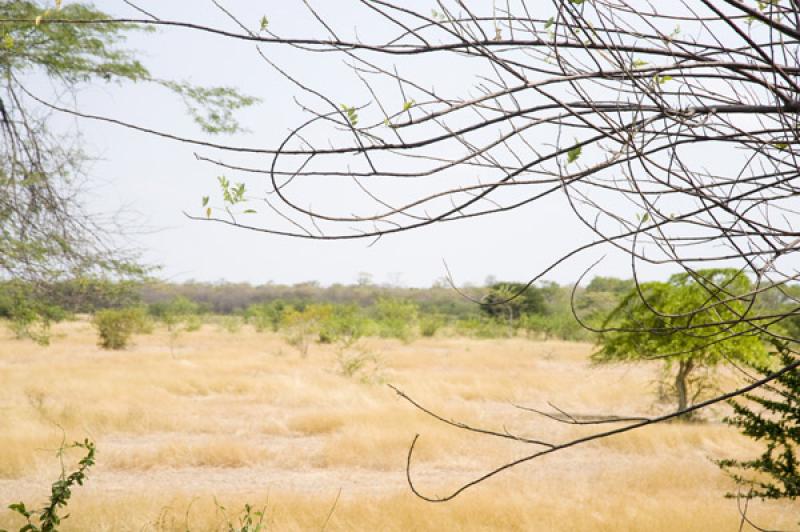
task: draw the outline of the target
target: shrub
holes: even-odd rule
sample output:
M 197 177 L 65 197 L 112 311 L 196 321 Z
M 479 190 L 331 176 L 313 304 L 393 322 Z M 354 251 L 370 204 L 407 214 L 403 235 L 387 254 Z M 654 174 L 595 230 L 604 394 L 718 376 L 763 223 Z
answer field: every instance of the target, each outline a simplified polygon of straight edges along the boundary
M 382 365 L 379 357 L 373 353 L 362 349 L 351 352 L 341 350 L 337 356 L 338 370 L 341 375 L 350 378 L 356 378 L 361 382 L 365 384 L 373 384 L 383 382 Z
M 188 321 L 198 321 L 192 320 L 192 316 L 196 318 L 200 312 L 200 305 L 193 301 L 183 296 L 178 296 L 169 301 L 165 302 L 151 304 L 148 310 L 152 316 L 166 325 L 168 330 L 172 330 L 179 327 Z
M 470 337 L 487 339 L 508 337 L 508 324 L 489 318 L 468 318 L 460 320 L 456 323 L 456 332 L 461 335 Z
M 258 332 L 264 332 L 270 330 L 277 333 L 283 317 L 283 313 L 290 308 L 287 304 L 280 300 L 269 302 L 250 305 L 245 312 L 245 318 L 248 323 L 252 324 Z
M 726 423 L 739 429 L 744 435 L 762 443 L 766 447 L 759 457 L 748 460 L 725 459 L 715 462 L 741 486 L 748 488 L 747 498 L 774 499 L 786 498 L 794 500 L 800 496 L 800 459 L 797 454 L 800 449 L 800 372 L 795 369 L 779 376 L 766 388 L 769 393 L 744 395 L 749 403 L 739 400 L 730 402 L 735 414 L 724 419 Z M 776 342 L 780 364 L 784 367 L 797 363 L 800 359 L 784 344 Z M 764 378 L 774 372 L 764 365 L 756 365 L 755 369 Z M 729 493 L 729 497 L 738 496 Z
M 235 334 L 241 331 L 242 325 L 243 325 L 242 320 L 239 316 L 221 316 L 218 322 L 220 329 L 227 332 L 231 334 Z
M 424 315 L 419 318 L 419 326 L 420 334 L 424 337 L 433 337 L 439 329 L 441 329 L 446 323 L 445 317 L 438 314 L 434 314 L 430 315 Z
M 284 336 L 289 344 L 299 350 L 303 356 L 307 355 L 310 344 L 315 336 L 319 337 L 324 322 L 330 319 L 333 312 L 332 305 L 321 305 L 314 304 L 306 306 L 303 310 L 298 310 L 293 308 L 283 313 L 281 325 L 284 330 Z
M 593 334 L 582 327 L 571 313 L 561 312 L 560 313 L 548 315 L 525 315 L 520 321 L 520 326 L 529 335 L 539 335 L 543 336 L 545 340 L 553 338 L 572 341 L 587 341 L 593 339 Z
M 148 332 L 149 324 L 145 310 L 138 307 L 115 309 L 106 309 L 96 312 L 93 318 L 93 323 L 98 333 L 99 339 L 98 344 L 105 349 L 117 350 L 127 348 L 131 336 L 135 333 Z
M 391 338 L 396 338 L 406 342 L 412 339 L 418 316 L 418 306 L 414 302 L 395 299 L 382 298 L 378 300 L 375 306 L 375 314 L 378 334 L 382 337 Z
M 370 324 L 368 319 L 363 313 L 360 308 L 355 305 L 339 305 L 330 307 L 330 312 L 321 317 L 319 333 L 319 343 L 338 343 L 345 347 L 349 346 L 353 344 L 369 332 Z
M 191 332 L 198 330 L 202 325 L 202 321 L 199 316 L 200 306 L 195 302 L 183 296 L 179 296 L 165 303 L 158 303 L 150 305 L 149 310 L 151 314 L 165 325 L 169 333 L 170 343 L 170 350 L 173 356 L 175 344 L 180 333 L 184 331 Z

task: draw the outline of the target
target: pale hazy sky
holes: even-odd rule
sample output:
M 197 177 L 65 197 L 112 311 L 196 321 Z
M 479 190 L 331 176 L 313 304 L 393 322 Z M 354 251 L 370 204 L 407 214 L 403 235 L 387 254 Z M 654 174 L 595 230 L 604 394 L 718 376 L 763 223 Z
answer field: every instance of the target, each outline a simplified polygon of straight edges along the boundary
M 371 273 L 376 282 L 397 282 L 409 286 L 426 286 L 446 274 L 442 261 L 447 261 L 457 282 L 481 283 L 490 275 L 503 280 L 526 280 L 556 258 L 591 237 L 576 220 L 562 197 L 553 197 L 513 212 L 446 224 L 386 237 L 370 248 L 369 241 L 327 242 L 298 240 L 255 233 L 215 224 L 191 221 L 182 212 L 200 213 L 201 197 L 215 191 L 218 169 L 195 160 L 194 151 L 213 157 L 219 154 L 109 125 L 88 121 L 77 121 L 89 153 L 100 158 L 89 168 L 92 190 L 90 205 L 95 210 L 109 212 L 124 206 L 127 225 L 148 262 L 164 266 L 160 276 L 172 280 L 233 281 L 290 283 L 317 280 L 324 284 L 354 282 L 361 271 Z M 238 116 L 251 133 L 217 140 L 271 148 L 304 116 L 293 101 L 298 92 L 259 59 L 252 44 L 230 41 L 185 30 L 164 29 L 152 34 L 135 36 L 128 41 L 155 75 L 210 85 L 232 85 L 264 101 Z M 78 96 L 77 104 L 82 110 L 136 122 L 142 125 L 192 136 L 202 136 L 184 113 L 181 102 L 162 89 L 139 86 L 100 86 L 87 89 Z M 353 78 L 342 75 L 341 56 L 301 54 L 281 46 L 266 47 L 269 57 L 309 83 L 343 96 L 356 84 Z M 321 35 L 302 8 L 302 2 L 224 1 L 225 6 L 255 27 L 263 14 L 270 18 L 270 28 L 282 35 Z M 163 18 L 199 21 L 230 29 L 230 23 L 206 0 L 142 1 L 138 3 Z M 316 2 L 329 8 L 332 22 L 367 39 L 373 25 L 338 7 L 339 2 Z M 576 257 L 545 277 L 568 284 L 604 253 L 596 250 Z M 630 277 L 629 258 L 612 252 L 596 270 L 598 274 Z M 118 16 L 137 15 L 120 0 L 99 0 L 94 5 Z M 453 79 L 450 64 L 429 65 L 429 74 L 440 75 L 444 87 Z M 233 181 L 245 180 L 252 191 L 264 185 L 252 177 L 226 173 Z M 31 87 L 46 95 L 48 88 L 41 82 Z M 664 273 L 645 269 L 647 275 L 660 277 Z

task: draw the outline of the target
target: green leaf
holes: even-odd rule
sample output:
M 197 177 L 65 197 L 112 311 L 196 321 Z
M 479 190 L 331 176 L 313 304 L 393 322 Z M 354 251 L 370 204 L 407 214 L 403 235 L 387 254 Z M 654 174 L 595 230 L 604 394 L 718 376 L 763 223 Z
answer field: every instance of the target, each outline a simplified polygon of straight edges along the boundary
M 655 78 L 654 78 L 658 85 L 662 85 L 669 81 L 673 79 L 674 78 L 670 75 L 666 75 L 660 76 L 656 75 Z
M 254 104 L 260 100 L 256 98 L 240 94 L 237 90 L 231 87 L 200 87 L 184 82 L 154 79 L 153 81 L 171 90 L 182 98 L 188 112 L 194 120 L 205 132 L 213 134 L 243 131 L 234 117 L 234 111 Z
M 355 108 L 341 103 L 341 108 L 346 114 L 348 119 L 352 126 L 356 126 L 358 122 L 358 116 L 357 112 Z
M 263 15 L 260 21 L 260 29 L 261 31 L 265 31 L 269 25 L 269 21 L 267 17 Z
M 256 210 L 252 209 L 247 209 L 242 212 L 245 214 L 256 214 L 257 212 Z
M 403 105 L 403 111 L 407 111 L 413 107 L 416 103 L 413 99 L 412 100 L 406 101 Z
M 18 502 L 20 503 L 15 503 L 8 506 L 11 511 L 19 514 L 25 517 L 29 517 L 33 514 L 27 510 L 24 502 Z
M 640 68 L 648 64 L 648 62 L 640 59 L 635 59 L 632 64 L 634 68 Z
M 211 207 L 208 207 L 206 210 L 206 217 L 209 218 L 211 217 L 212 211 Z
M 583 4 L 585 0 L 570 0 L 571 3 L 574 4 L 578 5 Z
M 567 154 L 567 164 L 573 163 L 580 157 L 582 150 L 582 146 L 576 146 L 569 150 Z
M 551 16 L 545 23 L 544 28 L 547 29 L 554 25 L 554 17 Z
M 204 196 L 202 199 L 202 206 L 205 207 L 208 205 L 209 201 L 209 196 Z
M 4 47 L 8 49 L 12 49 L 14 46 L 14 41 L 13 37 L 9 34 L 6 34 L 3 39 L 3 43 Z
M 783 150 L 787 150 L 788 146 L 788 143 L 773 143 L 773 145 L 776 149 Z

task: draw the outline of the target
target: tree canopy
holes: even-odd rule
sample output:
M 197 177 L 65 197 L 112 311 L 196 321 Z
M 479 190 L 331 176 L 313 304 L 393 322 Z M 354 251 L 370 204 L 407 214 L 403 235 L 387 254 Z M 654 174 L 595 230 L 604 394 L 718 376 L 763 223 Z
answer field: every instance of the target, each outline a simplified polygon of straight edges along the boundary
M 184 82 L 153 77 L 134 52 L 125 47 L 126 36 L 133 31 L 154 31 L 149 26 L 107 21 L 110 17 L 90 4 L 12 0 L 0 3 L 0 139 L 2 146 L 0 170 L 0 277 L 36 281 L 41 289 L 53 281 L 84 276 L 111 276 L 121 278 L 141 275 L 145 270 L 137 263 L 136 254 L 120 247 L 114 227 L 86 210 L 83 195 L 86 184 L 84 166 L 88 156 L 80 142 L 63 131 L 53 130 L 49 122 L 51 113 L 59 108 L 30 91 L 27 84 L 32 80 L 47 78 L 57 98 L 69 96 L 88 84 L 107 83 L 155 83 L 176 93 L 187 104 L 187 110 L 205 133 L 229 133 L 239 129 L 233 112 L 256 101 L 228 87 L 200 87 Z M 66 23 L 48 24 L 54 17 Z
M 604 326 L 606 332 L 600 336 L 601 349 L 592 356 L 597 362 L 663 360 L 668 369 L 677 366 L 674 393 L 677 397 L 677 410 L 687 409 L 701 390 L 692 390 L 692 376 L 700 369 L 713 367 L 722 362 L 765 363 L 767 352 L 759 335 L 753 333 L 741 320 L 747 309 L 752 284 L 745 274 L 733 269 L 715 269 L 673 275 L 667 282 L 652 282 L 642 283 L 631 291 L 610 314 Z

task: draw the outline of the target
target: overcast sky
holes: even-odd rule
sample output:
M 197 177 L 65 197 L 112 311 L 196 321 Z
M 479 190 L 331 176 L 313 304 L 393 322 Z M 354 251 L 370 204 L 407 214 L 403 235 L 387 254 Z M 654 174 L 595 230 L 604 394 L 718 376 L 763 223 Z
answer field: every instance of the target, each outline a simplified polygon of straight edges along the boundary
M 361 271 L 371 274 L 376 283 L 390 282 L 410 286 L 427 286 L 446 274 L 442 261 L 447 261 L 457 283 L 482 283 L 489 276 L 504 280 L 525 281 L 561 255 L 590 238 L 559 195 L 512 212 L 439 225 L 384 238 L 371 247 L 368 240 L 341 242 L 308 241 L 261 234 L 211 223 L 191 221 L 183 213 L 201 214 L 201 197 L 215 192 L 219 169 L 195 159 L 195 152 L 215 158 L 219 154 L 102 123 L 61 119 L 64 125 L 80 128 L 88 153 L 99 158 L 88 169 L 91 187 L 90 208 L 106 213 L 124 208 L 121 219 L 148 263 L 162 265 L 161 276 L 169 280 L 231 281 L 293 283 L 315 280 L 325 284 L 354 282 Z M 273 148 L 292 126 L 306 118 L 293 99 L 304 95 L 260 60 L 253 45 L 182 30 L 162 29 L 153 34 L 132 36 L 129 43 L 156 76 L 187 80 L 203 85 L 231 85 L 262 99 L 262 103 L 237 116 L 251 132 L 218 141 Z M 81 109 L 188 136 L 203 136 L 186 115 L 179 99 L 161 89 L 142 86 L 93 86 L 79 94 L 76 103 Z M 344 101 L 357 81 L 342 74 L 341 57 L 298 53 L 276 45 L 266 49 L 272 60 L 312 85 L 331 91 Z M 271 29 L 282 35 L 321 35 L 300 2 L 225 1 L 227 8 L 255 27 L 263 14 L 269 17 Z M 142 1 L 138 3 L 162 18 L 198 21 L 231 29 L 231 24 L 206 0 Z M 332 23 L 368 39 L 375 23 L 361 13 L 338 8 L 340 2 L 316 3 L 328 6 Z M 605 252 L 596 251 L 577 256 L 544 278 L 569 284 Z M 434 62 L 420 67 L 428 77 L 441 78 L 441 86 L 457 91 L 458 66 Z M 594 272 L 605 275 L 630 276 L 630 258 L 611 252 Z M 121 0 L 100 0 L 94 5 L 115 15 L 136 16 Z M 259 178 L 226 173 L 232 181 L 246 181 L 251 192 L 265 186 Z M 665 273 L 645 268 L 645 277 L 662 277 Z M 32 87 L 46 94 L 49 87 L 41 81 Z

